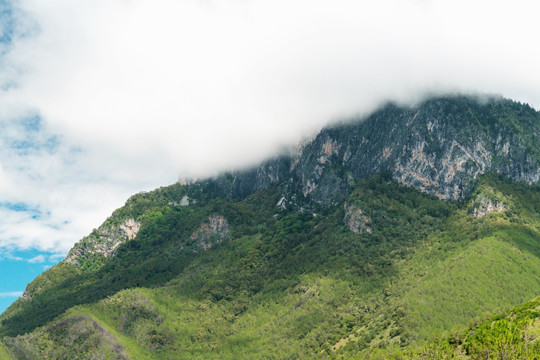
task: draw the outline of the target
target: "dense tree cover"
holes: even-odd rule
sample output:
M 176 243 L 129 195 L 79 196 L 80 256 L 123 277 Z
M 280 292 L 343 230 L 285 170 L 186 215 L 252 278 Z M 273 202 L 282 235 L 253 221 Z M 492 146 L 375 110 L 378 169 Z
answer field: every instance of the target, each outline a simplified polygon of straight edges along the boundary
M 471 358 L 537 358 L 538 313 L 534 302 L 495 318 L 484 314 L 521 303 L 540 294 L 540 187 L 507 181 L 496 175 L 475 176 L 490 171 L 512 178 L 533 181 L 540 161 L 540 114 L 529 106 L 503 99 L 482 101 L 464 96 L 433 98 L 409 109 L 390 104 L 365 119 L 325 129 L 303 148 L 300 158 L 283 156 L 248 171 L 232 173 L 186 185 L 176 184 L 133 196 L 100 227 L 78 243 L 71 254 L 83 254 L 73 263 L 65 261 L 36 278 L 27 288 L 28 299 L 20 299 L 0 316 L 0 358 L 83 358 L 90 355 L 100 358 L 338 358 L 408 359 Z M 108 241 L 102 229 L 117 229 L 129 219 L 141 224 L 137 237 L 118 246 L 112 258 L 85 250 Z M 460 202 L 444 201 L 395 183 L 393 177 L 445 198 L 465 197 Z M 222 222 L 226 232 L 205 237 L 204 232 L 211 230 L 211 219 Z
M 413 349 L 435 333 L 463 325 L 485 312 L 522 302 L 537 295 L 540 289 L 540 250 L 539 187 L 511 183 L 494 176 L 483 177 L 468 201 L 444 202 L 393 182 L 385 173 L 358 182 L 349 196 L 336 206 L 320 208 L 291 203 L 285 210 L 276 205 L 281 196 L 277 188 L 270 188 L 239 200 L 222 197 L 206 198 L 191 194 L 198 201 L 186 207 L 176 205 L 185 194 L 185 188 L 179 185 L 135 196 L 108 221 L 132 215 L 141 221 L 141 229 L 136 238 L 122 245 L 113 259 L 100 260 L 103 264 L 81 270 L 70 264 L 63 263 L 34 285 L 43 287 L 30 301 L 20 300 L 2 316 L 1 333 L 11 337 L 33 331 L 31 335 L 3 341 L 12 353 L 25 349 L 40 358 L 51 356 L 47 349 L 54 345 L 58 329 L 76 338 L 81 322 L 63 322 L 71 326 L 55 327 L 56 322 L 83 314 L 107 330 L 108 336 L 131 358 L 220 358 L 356 357 L 403 355 L 403 346 Z M 210 216 L 220 214 L 229 221 L 230 238 L 204 251 L 199 250 L 190 235 Z M 354 234 L 344 224 L 345 204 L 355 204 L 370 220 L 371 233 Z M 504 209 L 476 219 L 471 213 L 480 196 L 504 203 Z M 485 341 L 478 331 L 478 339 L 466 338 L 470 354 Z M 513 332 L 513 325 L 502 322 L 495 328 Z M 102 339 L 103 332 L 86 334 L 88 339 Z M 46 345 L 40 350 L 33 345 L 38 341 Z M 433 351 L 444 351 L 438 342 Z M 69 357 L 69 347 L 60 346 Z
M 387 349 L 381 349 L 365 354 L 365 359 L 389 359 L 400 360 L 423 359 L 427 360 L 462 359 L 478 360 L 483 359 L 520 359 L 527 360 L 538 359 L 540 355 L 540 297 L 528 302 L 514 308 L 510 311 L 502 312 L 494 316 L 488 316 L 481 319 L 476 319 L 469 327 L 448 332 L 438 338 L 433 337 L 425 344 L 417 348 L 402 349 L 395 347 Z

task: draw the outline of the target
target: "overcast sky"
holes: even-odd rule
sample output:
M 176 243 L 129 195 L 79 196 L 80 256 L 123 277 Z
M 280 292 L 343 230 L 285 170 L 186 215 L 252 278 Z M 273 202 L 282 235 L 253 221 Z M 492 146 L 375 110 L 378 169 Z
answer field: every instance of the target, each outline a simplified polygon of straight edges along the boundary
M 271 0 L 76 0 L 0 0 L 0 258 L 25 264 L 47 263 L 58 260 L 74 243 L 97 226 L 132 193 L 172 183 L 180 177 L 207 176 L 226 170 L 250 165 L 316 132 L 324 125 L 339 118 L 368 113 L 385 100 L 416 101 L 427 93 L 466 92 L 498 94 L 540 107 L 540 49 L 538 45 L 540 4 L 531 0 L 498 1 L 360 0 Z M 17 295 L 25 287 L 0 290 Z M 18 251 L 29 251 L 29 258 L 13 254 Z

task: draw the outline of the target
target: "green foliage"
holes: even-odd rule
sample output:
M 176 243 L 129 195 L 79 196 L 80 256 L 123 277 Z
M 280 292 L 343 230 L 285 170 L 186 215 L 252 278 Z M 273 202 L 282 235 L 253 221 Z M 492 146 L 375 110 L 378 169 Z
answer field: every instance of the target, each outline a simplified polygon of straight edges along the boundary
M 427 344 L 423 345 L 418 348 L 383 350 L 376 352 L 380 358 L 401 360 L 416 359 L 470 359 L 474 360 L 487 359 L 538 359 L 540 355 L 540 315 L 539 311 L 540 297 L 532 301 L 522 304 L 510 311 L 481 320 L 476 320 L 473 325 L 463 330 L 456 330 L 449 334 L 429 340 Z M 368 354 L 366 358 L 377 358 Z
M 123 348 L 116 343 L 117 339 L 111 334 L 100 324 L 93 319 L 85 315 L 77 315 L 63 319 L 48 327 L 40 330 L 30 335 L 13 338 L 9 338 L 4 341 L 16 358 L 33 359 L 127 359 Z
M 2 343 L 0 343 L 0 360 L 11 360 L 12 358 L 7 351 Z
M 444 202 L 393 182 L 386 173 L 357 182 L 347 198 L 335 206 L 322 209 L 301 206 L 284 209 L 275 206 L 281 195 L 277 187 L 253 194 L 243 199 L 203 198 L 187 207 L 175 205 L 187 190 L 175 185 L 173 189 L 138 195 L 116 214 L 135 217 L 142 225 L 136 238 L 120 246 L 114 258 L 104 258 L 102 265 L 78 270 L 75 266 L 64 263 L 50 270 L 33 284 L 36 289 L 31 301 L 20 300 L 2 315 L 1 331 L 11 350 L 48 354 L 56 348 L 71 352 L 50 329 L 70 317 L 84 315 L 86 325 L 95 322 L 104 328 L 112 342 L 103 349 L 105 354 L 113 345 L 123 348 L 127 357 L 160 359 L 175 358 L 333 358 L 445 358 L 459 349 L 472 355 L 481 353 L 483 343 L 502 344 L 487 326 L 476 337 L 460 335 L 435 341 L 428 338 L 433 334 L 466 324 L 479 315 L 521 302 L 540 293 L 540 249 L 539 188 L 520 184 L 511 184 L 494 176 L 483 177 L 469 202 Z M 228 219 L 230 238 L 201 252 L 191 235 L 214 214 Z M 469 214 L 477 195 L 486 193 L 508 204 L 507 209 L 476 219 Z M 345 225 L 344 203 L 356 205 L 370 220 L 371 233 L 354 234 Z M 528 329 L 525 323 L 500 323 L 493 331 L 506 334 L 505 345 L 517 330 Z M 510 350 L 522 355 L 537 349 L 514 342 Z M 101 338 L 105 332 L 87 331 L 88 339 Z M 35 350 L 36 344 L 50 350 Z
M 103 358 L 168 359 L 309 358 L 422 359 L 539 358 L 538 299 L 494 318 L 487 315 L 515 305 L 540 294 L 540 187 L 512 182 L 491 173 L 475 180 L 476 172 L 490 171 L 517 179 L 531 177 L 540 162 L 540 114 L 526 105 L 502 99 L 480 102 L 467 96 L 428 99 L 417 108 L 405 109 L 390 104 L 364 121 L 326 129 L 309 145 L 292 170 L 292 158 L 277 159 L 256 171 L 233 173 L 187 185 L 176 184 L 133 196 L 100 227 L 79 242 L 71 255 L 80 255 L 74 263 L 63 262 L 37 277 L 27 288 L 28 299 L 18 299 L 0 318 L 0 358 Z M 471 196 L 459 202 L 444 202 L 392 181 L 396 173 L 382 172 L 411 161 L 407 146 L 421 145 L 433 164 L 417 173 L 425 186 L 439 182 Z M 90 249 L 118 240 L 118 227 L 130 219 L 142 224 L 135 238 L 121 244 L 110 258 Z M 455 177 L 449 172 L 436 175 L 438 163 L 446 163 L 463 152 Z M 211 219 L 226 219 L 227 234 L 212 233 Z M 306 196 L 303 187 L 307 178 L 317 182 Z M 328 139 L 340 143 L 336 149 L 326 150 Z M 482 159 L 477 163 L 467 156 L 467 151 Z M 285 208 L 275 206 L 285 196 Z M 456 142 L 466 148 L 454 150 Z

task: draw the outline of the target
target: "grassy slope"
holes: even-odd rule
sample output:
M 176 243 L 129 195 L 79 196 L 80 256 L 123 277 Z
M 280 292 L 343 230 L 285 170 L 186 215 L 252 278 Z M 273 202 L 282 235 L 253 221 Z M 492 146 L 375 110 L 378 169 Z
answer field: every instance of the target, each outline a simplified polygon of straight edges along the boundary
M 261 218 L 250 224 L 231 221 L 237 228 L 244 225 L 247 230 L 235 234 L 229 242 L 220 244 L 192 259 L 165 280 L 154 281 L 150 287 L 119 291 L 96 303 L 81 304 L 68 311 L 63 317 L 85 314 L 103 324 L 131 358 L 295 358 L 304 355 L 326 357 L 354 355 L 360 352 L 376 354 L 374 348 L 421 343 L 431 334 L 465 324 L 476 316 L 521 302 L 540 293 L 540 249 L 539 190 L 521 185 L 511 185 L 494 177 L 486 177 L 476 193 L 498 197 L 508 209 L 476 220 L 469 213 L 471 204 L 444 203 L 388 181 L 382 176 L 361 182 L 347 200 L 362 208 L 371 219 L 372 234 L 353 234 L 343 226 L 343 205 L 315 217 L 311 213 L 279 212 L 274 216 L 274 195 L 268 195 L 268 202 L 253 197 L 237 207 L 249 214 L 253 206 L 271 206 L 264 214 L 272 219 L 260 227 Z M 141 231 L 141 244 L 126 251 L 126 260 L 153 250 L 144 247 L 145 233 Z M 167 241 L 157 238 L 148 243 L 154 248 L 158 243 L 162 247 L 155 253 L 163 263 L 163 249 L 174 248 Z M 163 209 L 147 226 L 169 219 Z M 205 212 L 225 211 L 225 207 L 210 203 L 211 210 Z M 135 282 L 126 271 L 127 283 Z
M 494 213 L 483 218 L 473 220 L 465 214 L 458 212 L 456 217 L 450 221 L 451 231 L 431 238 L 408 265 L 409 269 L 402 272 L 403 281 L 399 283 L 400 295 L 400 304 L 408 311 L 402 320 L 404 328 L 417 328 L 419 338 L 425 338 L 438 329 L 449 329 L 458 324 L 463 324 L 483 312 L 519 303 L 538 295 L 540 286 L 540 222 L 538 209 L 540 198 L 537 188 L 530 193 L 530 198 L 526 200 L 522 197 L 522 192 L 509 188 L 507 183 L 494 181 L 499 189 L 506 192 L 505 205 L 508 209 L 502 213 Z
M 487 310 L 500 308 L 512 304 L 520 303 L 537 295 L 540 288 L 540 263 L 537 257 L 521 250 L 506 239 L 515 232 L 500 230 L 492 236 L 479 239 L 426 273 L 424 281 L 406 292 L 401 301 L 407 313 L 403 320 L 406 327 L 418 329 L 418 336 L 425 339 L 437 329 L 448 329 L 458 324 L 462 324 Z
M 8 360 L 12 359 L 12 358 L 6 350 L 3 345 L 3 344 L 0 343 L 0 360 Z
M 363 354 L 361 358 L 370 360 L 381 359 L 407 360 L 432 359 L 436 360 L 455 359 L 472 360 L 481 359 L 512 359 L 529 360 L 538 359 L 540 355 L 540 298 L 535 299 L 493 316 L 485 316 L 477 319 L 469 326 L 432 338 L 425 344 L 419 347 L 402 349 L 395 347 L 380 349 Z

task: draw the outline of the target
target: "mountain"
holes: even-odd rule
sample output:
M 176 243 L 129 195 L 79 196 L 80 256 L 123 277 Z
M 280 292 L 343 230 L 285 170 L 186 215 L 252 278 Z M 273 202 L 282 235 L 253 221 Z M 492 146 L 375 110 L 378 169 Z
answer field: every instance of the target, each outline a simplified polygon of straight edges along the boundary
M 484 318 L 485 331 L 499 320 L 490 321 L 486 314 L 497 313 L 512 328 L 516 323 L 504 310 L 535 298 L 540 292 L 540 113 L 528 106 L 507 99 L 448 96 L 429 99 L 411 107 L 388 104 L 366 118 L 354 119 L 326 128 L 289 154 L 270 159 L 255 168 L 197 181 L 184 181 L 131 197 L 126 204 L 74 246 L 65 260 L 38 276 L 26 289 L 25 294 L 0 316 L 0 358 L 106 359 L 280 358 L 426 358 L 430 350 L 434 358 L 455 355 L 477 359 L 488 339 L 448 335 L 460 328 L 479 329 L 474 318 Z M 534 344 L 539 314 L 531 309 L 515 329 Z M 447 350 L 454 340 L 462 342 L 452 352 Z

